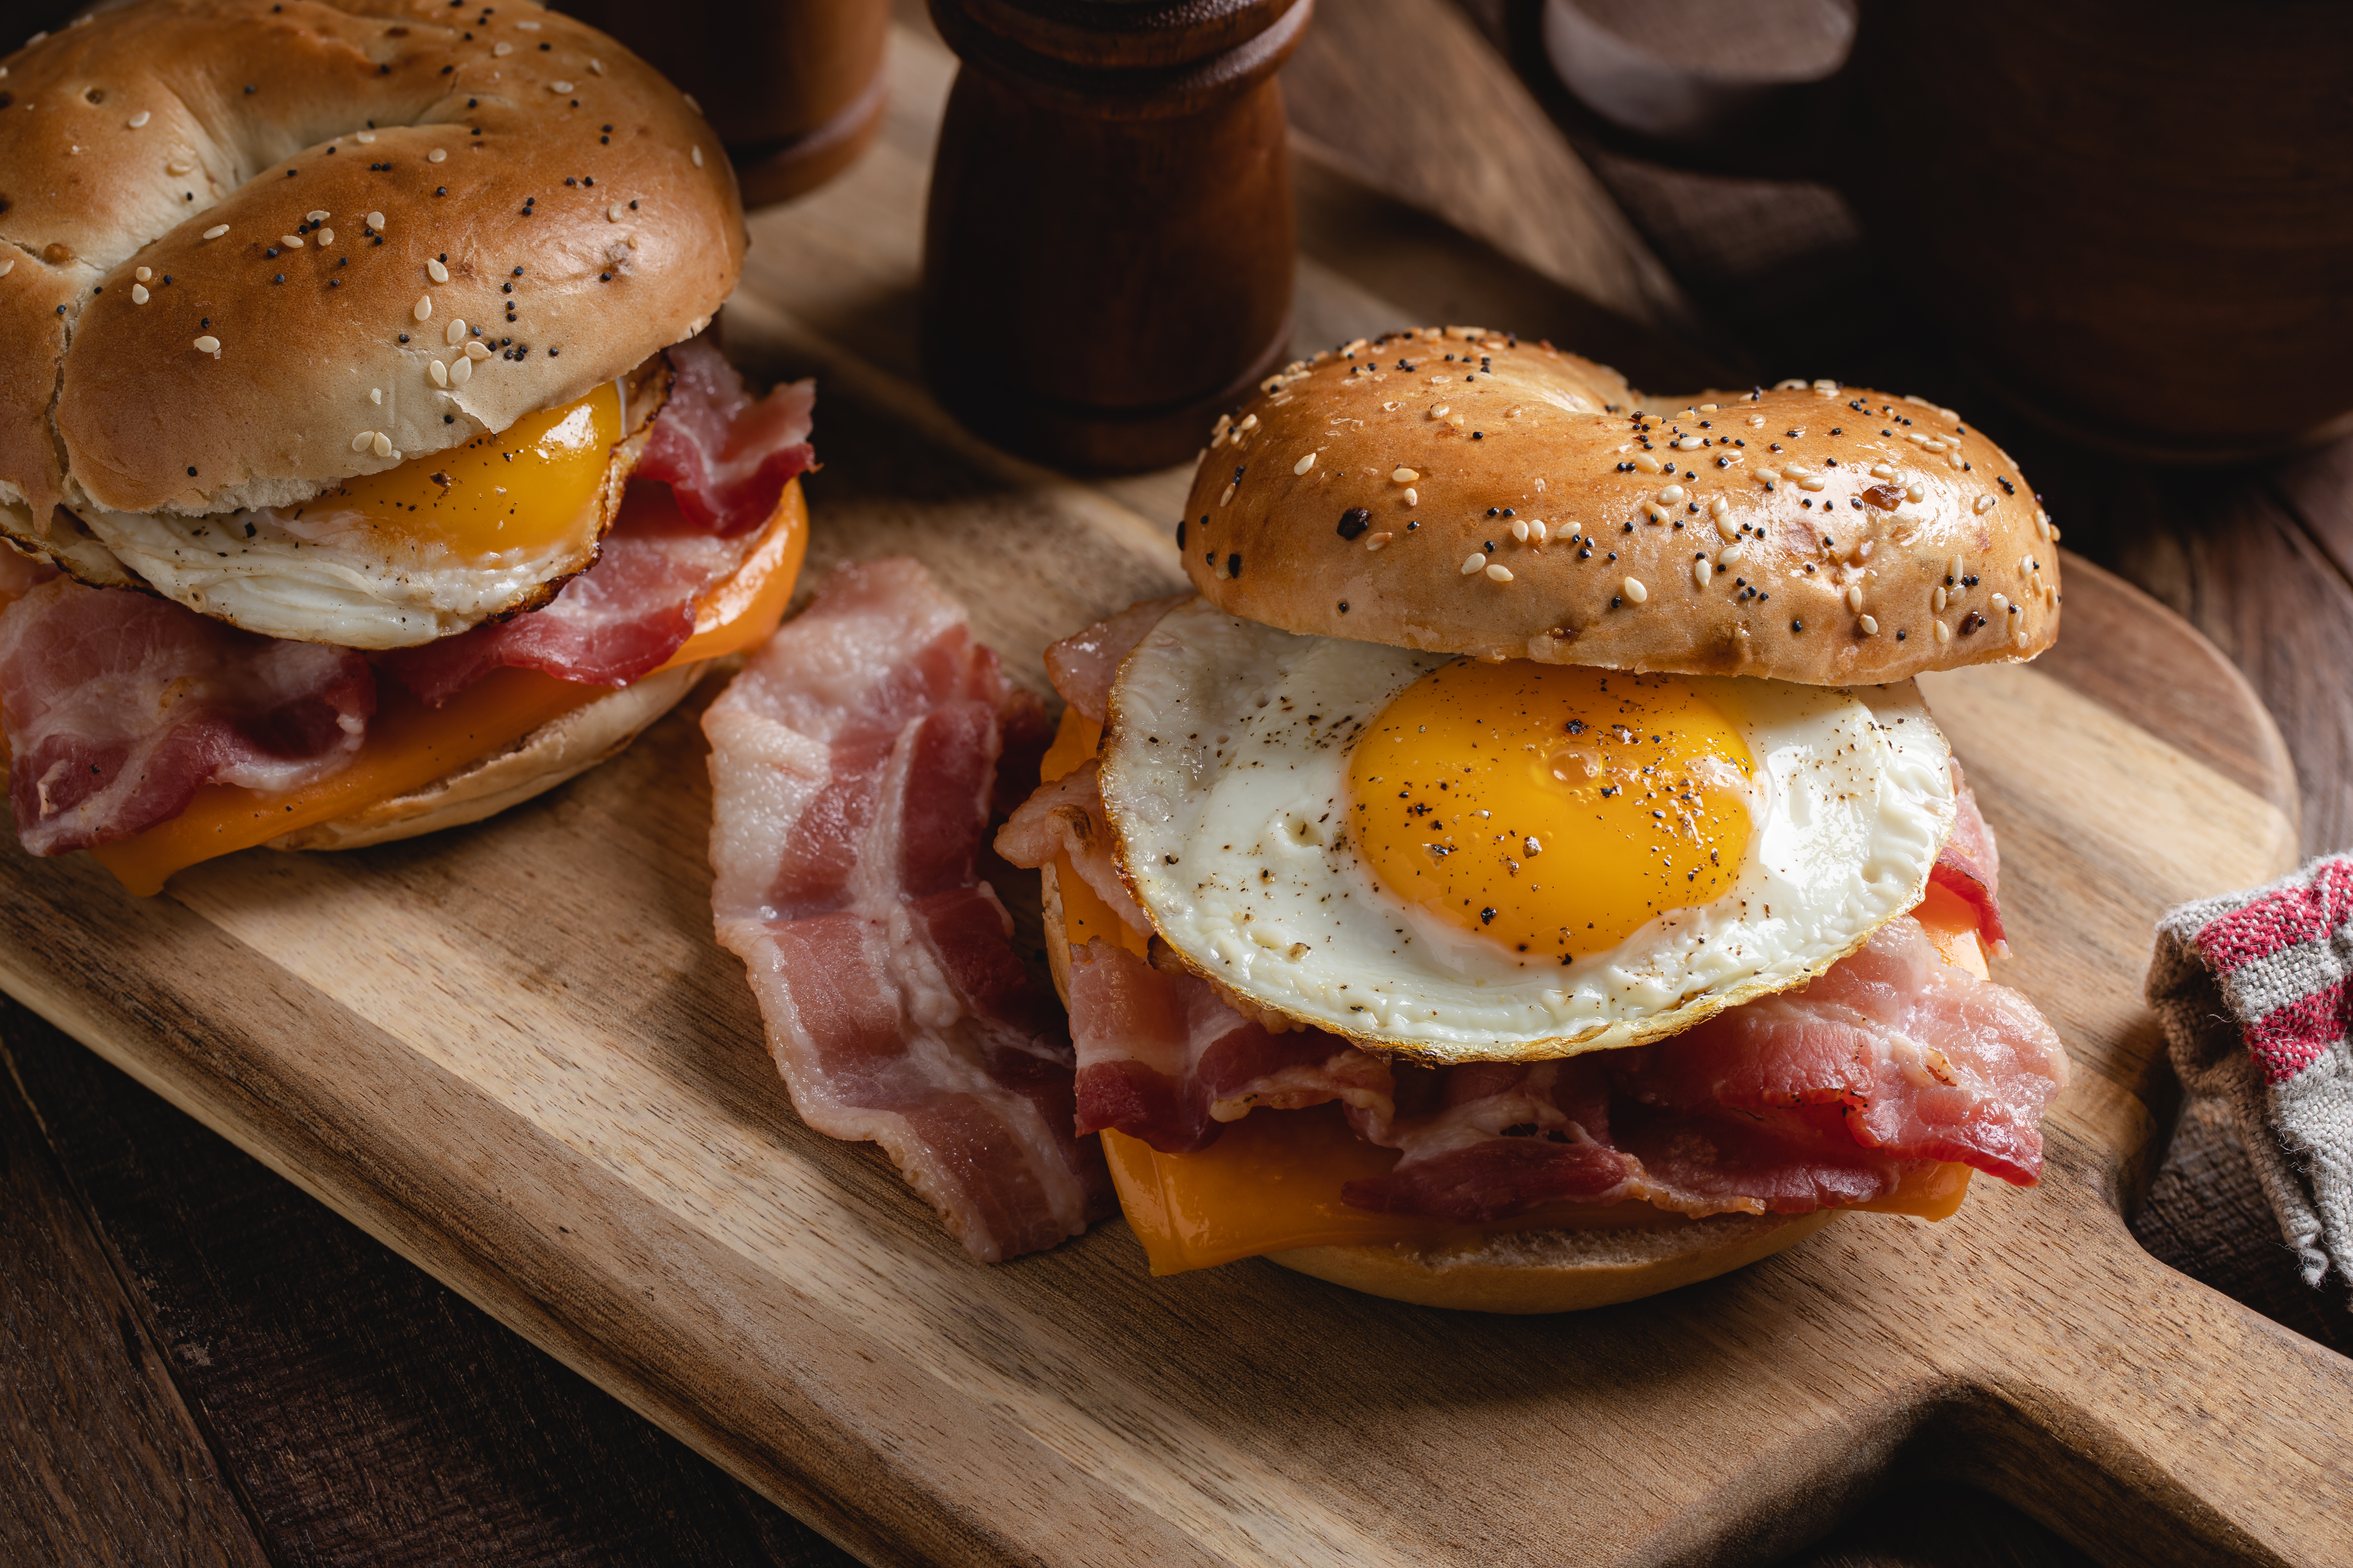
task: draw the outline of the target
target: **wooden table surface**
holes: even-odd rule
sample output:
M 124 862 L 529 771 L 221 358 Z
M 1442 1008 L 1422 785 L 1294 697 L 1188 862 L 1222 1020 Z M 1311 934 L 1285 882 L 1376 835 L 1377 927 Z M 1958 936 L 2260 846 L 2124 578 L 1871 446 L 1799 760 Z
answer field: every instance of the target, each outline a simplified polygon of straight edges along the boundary
M 0 1007 L 0 1562 L 839 1564 L 838 1550 L 19 1008 Z M 1484 243 L 1434 242 L 1389 264 L 1423 268 L 1415 300 L 1458 281 L 1463 295 L 1519 305 L 1518 327 L 1609 356 L 1639 329 L 1669 333 L 1741 376 L 1823 375 L 1920 393 L 1968 410 L 2019 456 L 2076 548 L 2121 572 L 2187 616 L 2240 665 L 2278 719 L 2303 779 L 2303 842 L 2312 853 L 2353 842 L 2353 444 L 2253 469 L 2189 473 L 2135 468 L 2040 436 L 1970 385 L 1860 247 L 1841 206 L 1824 191 L 1669 174 L 1571 144 L 1508 61 L 1525 57 L 1520 7 L 1488 0 L 1333 0 L 1286 78 L 1310 200 L 1343 203 L 1392 192 Z M 2157 1256 L 2309 1337 L 2353 1351 L 2353 1317 L 2297 1281 L 2242 1153 L 2206 1109 L 2192 1105 L 2135 1230 Z M 2084 1560 L 2014 1509 L 1922 1478 L 1905 1481 L 1804 1557 L 1817 1564 L 2073 1563 Z

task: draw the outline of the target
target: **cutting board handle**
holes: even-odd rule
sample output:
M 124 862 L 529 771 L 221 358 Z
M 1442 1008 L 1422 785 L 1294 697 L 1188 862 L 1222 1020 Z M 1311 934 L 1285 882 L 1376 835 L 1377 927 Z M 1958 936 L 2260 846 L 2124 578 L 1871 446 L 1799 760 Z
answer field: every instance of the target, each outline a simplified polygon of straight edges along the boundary
M 1972 1393 L 1923 1433 L 1926 1445 L 1957 1471 L 2009 1498 L 2101 1561 L 2122 1563 L 2295 1564 L 2335 1568 L 2353 1560 L 2343 1500 L 2353 1472 L 2353 1362 L 2266 1319 L 2151 1258 L 2086 1184 L 2064 1195 L 2063 1238 L 2074 1265 L 2041 1297 L 2010 1301 L 2017 1331 L 1979 1341 L 1989 1356 L 1967 1380 Z

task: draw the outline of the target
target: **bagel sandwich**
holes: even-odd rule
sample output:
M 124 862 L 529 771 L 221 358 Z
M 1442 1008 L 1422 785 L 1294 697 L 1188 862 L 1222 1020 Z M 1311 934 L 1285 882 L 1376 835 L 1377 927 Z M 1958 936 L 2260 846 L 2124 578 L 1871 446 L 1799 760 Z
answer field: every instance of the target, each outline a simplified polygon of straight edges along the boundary
M 1211 433 L 1177 535 L 1191 594 L 1133 607 L 1050 648 L 1047 673 L 1067 703 L 1039 789 L 999 833 L 998 853 L 1044 874 L 1049 955 L 1071 1017 L 1081 1131 L 1098 1131 L 1127 1217 L 1158 1274 L 1258 1257 L 1361 1290 L 1427 1305 L 1530 1313 L 1603 1305 L 1708 1278 L 1769 1255 L 1854 1209 L 1945 1218 L 1978 1173 L 2031 1185 L 2042 1168 L 2041 1117 L 2067 1078 L 2065 1054 L 2047 1020 L 1988 968 L 2003 952 L 1995 842 L 1912 679 L 1923 671 L 2033 658 L 2057 633 L 2058 535 L 2009 458 L 1947 409 L 1821 381 L 1676 401 L 1645 398 L 1608 368 L 1499 332 L 1446 327 L 1361 341 L 1288 367 Z
M 761 640 L 780 617 L 805 548 L 809 385 L 753 397 L 716 347 L 710 323 L 740 276 L 746 232 L 731 167 L 692 101 L 606 35 L 537 5 L 456 5 L 417 0 L 136 0 L 37 37 L 0 65 L 0 695 L 18 837 L 37 855 L 87 849 L 142 894 L 184 866 L 244 847 L 352 847 L 475 820 L 548 788 L 618 750 L 685 693 L 707 661 Z

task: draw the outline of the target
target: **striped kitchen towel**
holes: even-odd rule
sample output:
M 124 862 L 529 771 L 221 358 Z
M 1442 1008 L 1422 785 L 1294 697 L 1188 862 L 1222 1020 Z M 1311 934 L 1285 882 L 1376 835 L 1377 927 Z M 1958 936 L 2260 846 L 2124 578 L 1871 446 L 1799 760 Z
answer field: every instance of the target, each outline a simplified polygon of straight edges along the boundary
M 2146 995 L 2161 1020 L 2179 1075 L 2190 1092 L 2219 1095 L 2232 1108 L 2241 1138 L 2308 1284 L 2318 1285 L 2333 1268 L 2341 1284 L 2353 1284 L 2353 1055 L 2348 1038 L 2353 1013 L 2353 853 L 2320 858 L 2281 882 L 2178 906 L 2160 921 Z

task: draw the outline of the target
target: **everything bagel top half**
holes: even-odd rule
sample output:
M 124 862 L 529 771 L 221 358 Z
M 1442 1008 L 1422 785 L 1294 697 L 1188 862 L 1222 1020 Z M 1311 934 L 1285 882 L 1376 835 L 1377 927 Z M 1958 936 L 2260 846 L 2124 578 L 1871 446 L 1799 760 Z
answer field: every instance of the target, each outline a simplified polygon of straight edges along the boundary
M 554 600 L 567 581 L 627 545 L 630 469 L 677 425 L 682 451 L 741 454 L 726 421 L 754 405 L 767 409 L 755 483 L 722 506 L 723 474 L 677 500 L 720 543 L 664 568 L 688 596 L 638 620 L 699 637 L 716 628 L 712 584 L 733 582 L 735 608 L 776 598 L 786 550 L 767 529 L 807 452 L 806 393 L 795 425 L 777 404 L 753 405 L 715 352 L 692 343 L 736 283 L 746 243 L 743 214 L 728 161 L 691 100 L 606 35 L 539 5 L 412 0 L 140 0 L 37 37 L 0 66 L 0 528 L 22 553 L 84 584 L 170 601 L 212 624 L 369 659 L 328 704 L 347 752 L 375 764 L 387 721 L 355 740 L 375 699 L 451 702 L 455 680 L 522 662 L 572 688 L 488 727 L 518 743 L 561 709 L 648 675 L 581 630 L 579 605 L 510 640 L 537 652 L 489 657 L 478 644 Z M 42 795 L 22 759 L 80 677 L 22 678 L 26 626 L 0 650 L 20 835 L 47 852 L 109 844 L 157 825 L 116 799 L 65 805 L 66 772 Z M 480 759 L 439 736 L 424 760 L 343 805 L 374 807 Z M 195 666 L 259 654 L 189 640 L 163 686 L 185 710 Z M 218 677 L 215 718 L 286 683 L 248 674 Z M 311 733 L 320 720 L 272 709 L 230 724 L 240 735 Z M 284 785 L 276 763 L 217 771 L 189 787 Z M 462 670 L 423 677 L 414 660 L 471 635 Z M 148 735 L 115 738 L 114 753 L 205 750 Z M 650 715 L 572 742 L 608 751 Z M 350 756 L 315 760 L 355 787 Z M 538 787 L 564 773 L 552 763 L 522 770 Z M 674 484 L 689 464 L 675 455 L 654 465 Z

